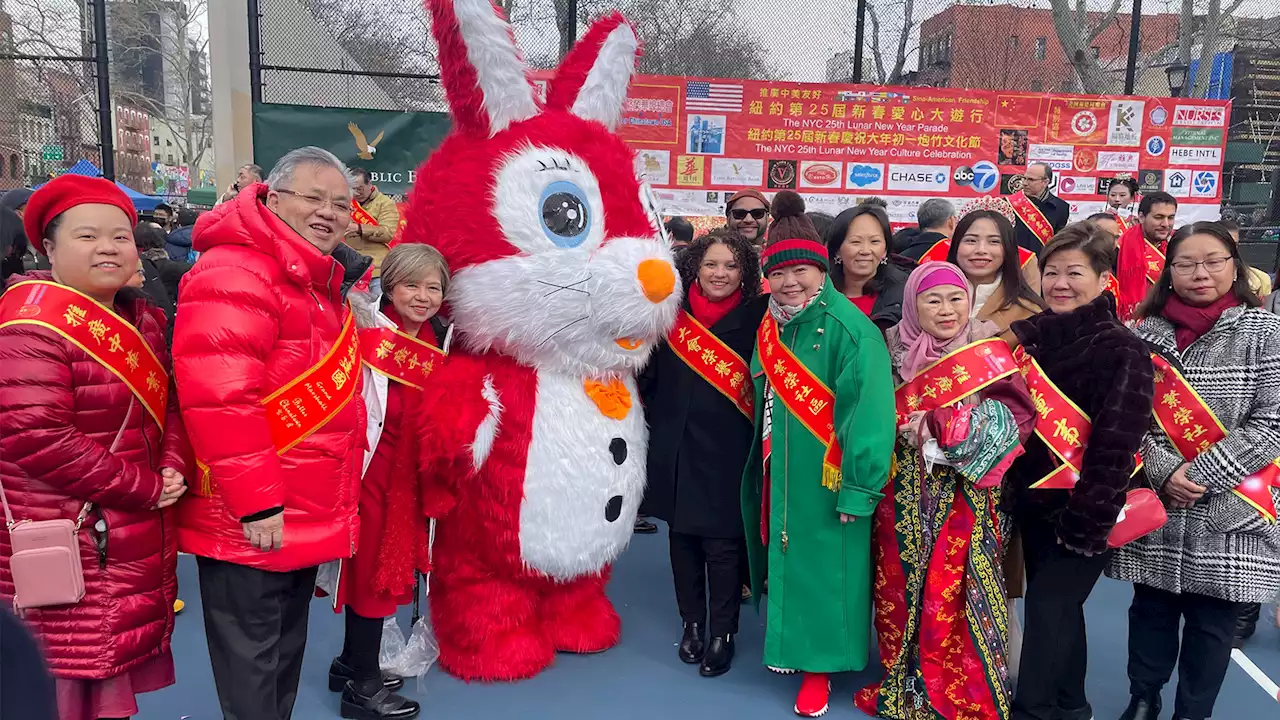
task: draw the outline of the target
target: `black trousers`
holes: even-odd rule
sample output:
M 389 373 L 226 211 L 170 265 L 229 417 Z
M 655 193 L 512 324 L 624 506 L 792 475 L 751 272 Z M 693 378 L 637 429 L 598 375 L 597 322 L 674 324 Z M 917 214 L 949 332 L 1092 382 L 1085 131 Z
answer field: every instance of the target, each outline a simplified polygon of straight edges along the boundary
M 1178 683 L 1173 717 L 1189 720 L 1205 720 L 1210 717 L 1229 665 L 1238 619 L 1245 604 L 1192 593 L 1177 594 L 1140 584 L 1134 586 L 1134 598 L 1129 611 L 1129 647 L 1128 670 L 1132 695 L 1157 694 L 1169 680 L 1176 663 L 1178 669 Z M 1184 619 L 1186 625 L 1180 630 L 1180 624 Z
M 207 640 L 215 683 L 225 720 L 290 720 L 296 698 L 306 641 L 310 600 L 314 592 L 317 567 L 289 572 L 271 572 L 198 556 L 199 580 Z
M 1025 620 L 1021 661 L 1011 720 L 1088 720 L 1093 715 L 1085 693 L 1087 645 L 1083 606 L 1110 559 L 1111 551 L 1087 558 L 1058 544 L 1054 527 L 1048 522 L 1020 524 L 1026 565 Z
M 687 623 L 707 623 L 712 636 L 736 634 L 738 629 L 742 581 L 740 570 L 741 559 L 745 554 L 745 543 L 743 539 L 710 538 L 670 531 L 670 555 L 677 601 L 682 620 Z

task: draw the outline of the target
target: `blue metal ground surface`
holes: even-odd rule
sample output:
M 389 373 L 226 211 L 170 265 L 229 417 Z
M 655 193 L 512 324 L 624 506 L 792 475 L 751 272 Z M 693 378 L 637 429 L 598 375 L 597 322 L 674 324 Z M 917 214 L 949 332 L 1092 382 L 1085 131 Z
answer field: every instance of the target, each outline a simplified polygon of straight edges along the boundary
M 759 664 L 763 631 L 759 616 L 745 606 L 735 669 L 720 678 L 704 679 L 675 657 L 679 626 L 671 583 L 665 534 L 637 537 L 617 564 L 610 591 L 624 620 L 622 645 L 604 654 L 590 657 L 562 656 L 551 670 L 532 680 L 514 685 L 466 685 L 433 668 L 421 690 L 411 686 L 409 694 L 424 704 L 423 718 L 519 718 L 523 720 L 651 720 L 670 717 L 704 720 L 747 720 L 790 717 L 797 679 L 772 675 Z M 203 635 L 194 559 L 183 555 L 178 572 L 187 609 L 178 619 L 174 640 L 178 685 L 140 698 L 140 720 L 216 720 L 220 718 Z M 1131 595 L 1130 586 L 1104 579 L 1090 600 L 1088 610 L 1090 645 L 1089 692 L 1098 720 L 1115 720 L 1127 702 L 1126 657 L 1126 613 Z M 326 690 L 328 661 L 341 649 L 343 623 L 322 600 L 312 607 L 311 628 L 300 695 L 293 718 L 300 720 L 337 718 L 337 697 Z M 1218 720 L 1280 719 L 1280 705 L 1233 663 L 1214 714 Z M 1272 679 L 1280 679 L 1280 631 L 1265 621 L 1245 652 Z M 870 672 L 836 678 L 829 718 L 862 718 L 850 701 L 853 691 L 873 678 Z M 1166 689 L 1166 707 L 1172 707 L 1172 688 Z M 401 625 L 408 627 L 407 611 Z

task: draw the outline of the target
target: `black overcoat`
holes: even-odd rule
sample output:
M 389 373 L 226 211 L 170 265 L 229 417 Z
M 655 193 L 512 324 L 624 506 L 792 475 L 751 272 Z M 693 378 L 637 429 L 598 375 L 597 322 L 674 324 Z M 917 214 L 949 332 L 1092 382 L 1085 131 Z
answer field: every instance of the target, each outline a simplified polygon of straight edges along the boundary
M 640 512 L 666 521 L 675 532 L 714 538 L 736 538 L 744 535 L 740 506 L 742 475 L 752 441 L 752 423 L 734 404 L 684 363 L 664 342 L 640 378 L 641 393 L 650 432 L 647 466 L 648 484 Z M 758 327 L 767 309 L 768 296 L 763 295 L 740 303 L 709 330 L 749 364 Z

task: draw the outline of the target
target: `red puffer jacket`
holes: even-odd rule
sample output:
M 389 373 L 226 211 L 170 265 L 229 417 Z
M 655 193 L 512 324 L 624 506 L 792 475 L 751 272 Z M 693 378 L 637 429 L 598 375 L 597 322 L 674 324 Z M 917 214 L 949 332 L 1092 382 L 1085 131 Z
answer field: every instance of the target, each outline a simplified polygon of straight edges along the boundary
M 85 500 L 96 504 L 78 535 L 87 593 L 78 605 L 25 610 L 24 619 L 38 636 L 55 675 L 68 678 L 101 679 L 115 676 L 168 650 L 173 626 L 177 555 L 174 510 L 153 511 L 162 491 L 159 468 L 170 467 L 189 477 L 189 456 L 176 401 L 171 393 L 166 428 L 162 431 L 121 379 L 74 344 L 46 328 L 33 325 L 13 325 L 0 330 L 0 474 L 15 520 L 75 519 Z M 169 363 L 164 337 L 165 315 L 136 291 L 125 289 L 118 294 L 115 312 L 134 324 L 162 362 Z M 14 592 L 8 560 L 11 554 L 8 531 L 0 532 L 0 595 L 8 601 Z M 105 567 L 88 531 L 100 518 L 108 524 Z M 30 279 L 51 280 L 49 273 L 32 272 L 28 277 L 12 276 L 9 283 Z M 108 451 L 119 435 L 115 453 Z
M 179 546 L 184 552 L 272 571 L 290 571 L 353 555 L 358 531 L 357 507 L 362 456 L 365 444 L 364 411 L 357 386 L 355 399 L 303 441 L 280 456 L 272 443 L 262 400 L 318 363 L 336 342 L 347 313 L 340 291 L 343 268 L 332 258 L 320 253 L 263 204 L 267 186 L 261 184 L 199 218 L 193 234 L 193 247 L 204 254 L 182 280 L 174 338 L 175 373 L 183 417 L 197 458 L 213 470 L 210 486 L 196 480 L 179 507 Z M 243 535 L 241 518 L 284 506 L 284 547 L 275 553 L 254 550 Z M 349 381 L 360 383 L 359 371 Z

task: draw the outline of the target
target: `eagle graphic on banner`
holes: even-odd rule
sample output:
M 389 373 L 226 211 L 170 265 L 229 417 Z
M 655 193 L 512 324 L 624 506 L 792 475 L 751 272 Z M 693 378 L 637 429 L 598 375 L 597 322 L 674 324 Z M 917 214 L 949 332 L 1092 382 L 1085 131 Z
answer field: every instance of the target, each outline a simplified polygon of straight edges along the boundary
M 384 132 L 380 131 L 372 143 L 368 142 L 365 135 L 356 123 L 350 121 L 347 126 L 355 141 L 358 151 L 358 157 L 365 160 L 372 160 L 377 150 L 377 145 L 383 140 Z

